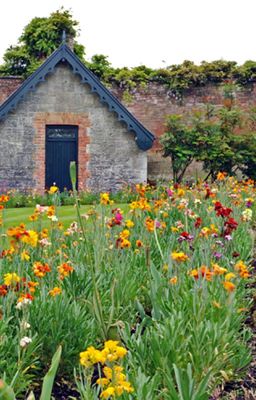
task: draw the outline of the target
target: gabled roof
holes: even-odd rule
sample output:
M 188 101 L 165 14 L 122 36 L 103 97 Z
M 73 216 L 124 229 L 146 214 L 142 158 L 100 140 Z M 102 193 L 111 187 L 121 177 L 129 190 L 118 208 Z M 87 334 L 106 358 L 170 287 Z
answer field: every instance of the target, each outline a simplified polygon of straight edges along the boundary
M 126 108 L 100 81 L 78 58 L 64 42 L 31 76 L 27 78 L 24 82 L 0 107 L 0 121 L 7 117 L 8 113 L 16 108 L 18 104 L 26 95 L 29 91 L 33 91 L 39 83 L 45 81 L 46 76 L 50 73 L 53 73 L 58 63 L 63 62 L 67 62 L 72 67 L 73 73 L 81 76 L 81 82 L 90 85 L 92 92 L 98 94 L 101 102 L 107 104 L 110 111 L 114 111 L 117 115 L 118 120 L 126 123 L 128 130 L 134 133 L 136 142 L 139 148 L 143 150 L 147 150 L 151 148 L 155 139 L 154 135 L 147 130 Z

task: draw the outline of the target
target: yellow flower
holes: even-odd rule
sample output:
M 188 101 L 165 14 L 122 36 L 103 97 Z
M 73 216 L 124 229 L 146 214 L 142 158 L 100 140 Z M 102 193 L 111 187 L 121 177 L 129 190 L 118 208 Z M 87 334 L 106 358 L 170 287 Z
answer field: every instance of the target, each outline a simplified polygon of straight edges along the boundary
M 234 273 L 230 272 L 225 275 L 225 279 L 226 281 L 230 281 L 232 279 L 236 277 L 236 275 Z
M 139 207 L 139 202 L 135 201 L 133 201 L 133 202 L 129 204 L 129 206 L 131 209 L 132 210 L 138 209 Z
M 104 378 L 98 378 L 96 382 L 98 385 L 104 386 L 108 385 L 110 381 L 108 380 L 110 379 Z
M 58 187 L 54 185 L 52 186 L 51 186 L 48 192 L 49 194 L 53 194 L 57 192 L 58 191 Z
M 187 261 L 190 258 L 183 252 L 173 252 L 172 251 L 171 256 L 174 261 L 181 262 Z
M 211 231 L 212 230 L 207 227 L 203 227 L 200 232 L 200 235 L 199 236 L 207 237 L 211 232 Z
M 126 227 L 130 229 L 130 228 L 134 227 L 134 222 L 130 220 L 126 220 L 125 223 L 126 223 Z
M 36 247 L 38 242 L 38 236 L 37 232 L 36 232 L 32 230 L 28 230 L 26 235 L 23 235 L 21 239 L 23 243 L 25 243 L 31 245 L 32 247 Z
M 114 203 L 112 202 L 114 201 L 110 200 L 109 193 L 101 193 L 100 196 L 100 204 L 105 205 L 110 205 Z
M 173 232 L 178 232 L 179 230 L 177 227 L 173 226 L 171 228 L 172 233 Z
M 249 208 L 248 208 L 242 212 L 242 220 L 246 222 L 251 221 L 252 217 L 252 210 Z
M 57 295 L 61 294 L 62 290 L 60 287 L 54 287 L 53 289 L 49 291 L 49 295 L 53 297 L 57 296 Z
M 19 282 L 20 282 L 20 277 L 15 273 L 8 273 L 4 275 L 4 284 L 8 286 L 14 285 Z
M 30 256 L 28 252 L 24 250 L 23 250 L 21 254 L 21 260 L 24 261 L 29 261 L 30 260 Z
M 105 342 L 104 348 L 102 351 L 102 353 L 106 360 L 110 362 L 117 361 L 117 360 L 122 358 L 127 354 L 127 350 L 124 347 L 118 346 L 118 341 L 114 341 L 110 340 Z
M 120 238 L 123 239 L 128 239 L 128 238 L 130 235 L 130 231 L 128 229 L 124 229 L 119 235 Z
M 92 366 L 92 365 L 100 362 L 101 363 L 105 363 L 105 358 L 101 351 L 100 351 L 96 349 L 92 346 L 91 346 L 85 351 L 80 353 L 80 364 L 86 368 L 88 368 Z
M 215 307 L 219 309 L 221 308 L 221 307 L 220 303 L 219 303 L 215 301 L 212 302 L 212 303 L 214 307 Z
M 102 391 L 101 396 L 100 394 L 100 398 L 107 399 L 111 396 L 113 396 L 115 394 L 115 390 L 113 386 L 109 386 L 106 390 Z
M 177 195 L 180 197 L 183 197 L 185 195 L 185 191 L 183 189 L 179 188 L 177 191 Z

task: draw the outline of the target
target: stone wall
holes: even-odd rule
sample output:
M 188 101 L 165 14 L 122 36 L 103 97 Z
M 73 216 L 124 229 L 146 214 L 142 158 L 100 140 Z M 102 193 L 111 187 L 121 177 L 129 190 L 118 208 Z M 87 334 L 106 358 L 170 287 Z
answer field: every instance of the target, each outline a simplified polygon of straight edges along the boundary
M 80 82 L 80 78 L 72 73 L 67 64 L 58 66 L 53 74 L 48 76 L 45 82 L 39 84 L 34 92 L 29 92 L 18 105 L 16 110 L 12 111 L 4 121 L 0 122 L 0 143 L 1 147 L 0 168 L 0 190 L 11 188 L 44 190 L 45 182 L 45 124 L 74 124 L 79 126 L 79 134 L 78 141 L 79 145 L 78 166 L 79 188 L 90 188 L 96 190 L 105 190 L 116 189 L 122 186 L 124 182 L 142 182 L 146 180 L 147 174 L 147 154 L 138 148 L 132 133 L 128 132 L 125 125 L 117 120 L 116 114 L 109 111 L 108 107 L 100 103 L 97 95 L 92 93 L 88 86 Z

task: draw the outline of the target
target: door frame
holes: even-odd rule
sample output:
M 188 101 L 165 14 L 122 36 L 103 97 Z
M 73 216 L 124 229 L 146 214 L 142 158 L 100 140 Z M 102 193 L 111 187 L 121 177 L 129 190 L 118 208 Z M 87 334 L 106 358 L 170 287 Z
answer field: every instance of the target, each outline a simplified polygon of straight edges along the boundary
M 57 112 L 36 112 L 33 123 L 34 133 L 33 144 L 34 148 L 32 160 L 33 160 L 33 170 L 32 183 L 34 190 L 41 194 L 45 193 L 45 145 L 46 147 L 45 138 L 46 138 L 45 131 L 46 125 L 78 125 L 78 182 L 79 180 L 78 190 L 86 190 L 88 180 L 90 177 L 89 163 L 90 157 L 89 143 L 90 145 L 90 134 L 91 122 L 88 114 L 83 112 L 81 113 Z
M 45 127 L 45 190 L 47 187 L 46 188 L 47 180 L 47 159 L 48 143 L 51 142 L 75 142 L 76 168 L 76 190 L 78 190 L 78 178 L 79 180 L 78 173 L 79 153 L 78 148 L 79 150 L 79 143 L 78 145 L 79 135 L 79 127 L 78 125 L 70 124 L 46 124 Z M 56 128 L 73 128 L 75 133 L 75 139 L 62 137 L 50 138 L 48 136 L 48 129 L 51 128 L 53 129 Z

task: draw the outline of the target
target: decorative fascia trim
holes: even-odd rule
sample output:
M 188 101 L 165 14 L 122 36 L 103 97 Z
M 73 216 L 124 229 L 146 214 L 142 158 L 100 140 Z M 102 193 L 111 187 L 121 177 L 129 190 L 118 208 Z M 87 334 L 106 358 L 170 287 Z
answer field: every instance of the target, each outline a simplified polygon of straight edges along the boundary
M 67 62 L 72 68 L 73 74 L 78 74 L 81 78 L 82 83 L 88 84 L 91 88 L 91 92 L 96 93 L 99 97 L 101 102 L 107 104 L 110 111 L 116 113 L 118 120 L 126 123 L 128 131 L 134 132 L 136 142 L 139 148 L 143 150 L 147 150 L 151 148 L 155 139 L 154 135 L 145 128 L 127 109 L 100 81 L 79 59 L 66 44 L 62 44 L 31 76 L 27 78 L 24 82 L 0 107 L 0 121 L 6 118 L 9 112 L 15 110 L 18 104 L 30 91 L 34 91 L 39 83 L 44 82 L 48 74 L 53 73 L 58 63 L 63 62 Z

